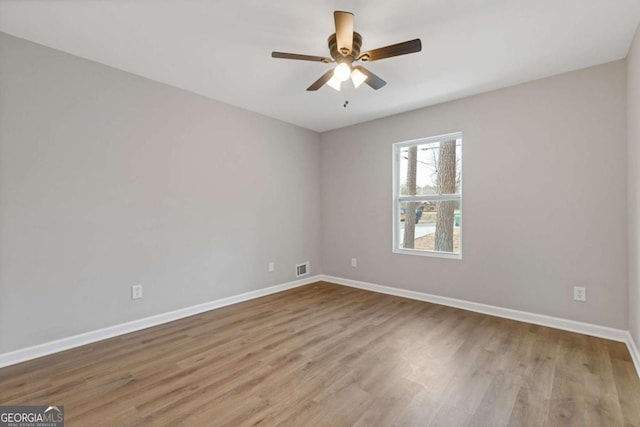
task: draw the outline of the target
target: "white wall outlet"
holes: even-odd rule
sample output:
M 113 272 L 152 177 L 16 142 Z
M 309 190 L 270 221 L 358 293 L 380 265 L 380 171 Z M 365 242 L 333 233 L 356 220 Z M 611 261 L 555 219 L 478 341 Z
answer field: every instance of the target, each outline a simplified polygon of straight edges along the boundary
M 273 262 L 269 262 L 268 265 L 268 272 L 274 272 L 275 268 L 275 263 Z
M 352 258 L 351 261 L 351 267 L 355 268 L 356 266 L 357 268 L 357 260 L 356 258 Z
M 131 287 L 131 299 L 135 300 L 136 299 L 141 299 L 143 296 L 143 291 L 142 284 L 138 284 Z
M 574 300 L 579 301 L 585 302 L 586 300 L 586 287 L 574 286 L 573 291 L 574 289 Z

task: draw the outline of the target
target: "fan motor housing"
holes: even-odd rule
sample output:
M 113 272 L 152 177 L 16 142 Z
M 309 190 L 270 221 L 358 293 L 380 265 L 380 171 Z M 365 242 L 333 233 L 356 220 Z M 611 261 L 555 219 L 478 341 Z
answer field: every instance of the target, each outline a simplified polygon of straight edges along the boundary
M 337 47 L 336 34 L 334 33 L 328 37 L 328 45 L 330 52 L 331 57 L 337 62 L 341 62 L 340 59 L 345 58 L 349 58 L 353 61 L 357 60 L 359 55 L 362 44 L 362 37 L 358 32 L 353 32 L 353 36 L 352 49 L 350 55 L 344 55 L 339 51 Z

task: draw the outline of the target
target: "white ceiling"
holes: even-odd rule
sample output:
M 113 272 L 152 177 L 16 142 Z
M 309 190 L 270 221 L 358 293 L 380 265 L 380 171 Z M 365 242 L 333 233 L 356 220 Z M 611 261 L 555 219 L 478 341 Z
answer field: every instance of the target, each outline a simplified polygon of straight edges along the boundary
M 624 58 L 640 18 L 640 0 L 397 0 L 393 1 L 203 0 L 0 0 L 0 31 L 272 117 L 318 131 L 324 131 L 580 68 Z M 366 66 L 389 83 L 377 92 L 368 86 L 337 92 L 326 86 L 315 92 L 306 92 L 306 88 L 329 68 L 331 64 L 275 59 L 269 57 L 272 50 L 313 55 L 329 56 L 325 40 L 334 31 L 333 10 L 345 10 L 355 13 L 355 30 L 363 35 L 363 51 L 421 37 L 423 52 L 370 63 Z M 343 108 L 344 100 L 349 100 L 349 107 Z

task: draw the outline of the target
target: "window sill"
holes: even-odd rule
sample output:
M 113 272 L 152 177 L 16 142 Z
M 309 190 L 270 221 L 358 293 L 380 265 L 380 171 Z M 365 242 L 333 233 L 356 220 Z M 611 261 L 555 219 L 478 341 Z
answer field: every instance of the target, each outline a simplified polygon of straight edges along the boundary
M 394 248 L 392 252 L 398 254 L 413 255 L 431 257 L 436 258 L 440 258 L 460 260 L 462 259 L 462 255 L 460 254 L 441 252 L 432 251 L 424 250 L 418 250 L 404 249 Z

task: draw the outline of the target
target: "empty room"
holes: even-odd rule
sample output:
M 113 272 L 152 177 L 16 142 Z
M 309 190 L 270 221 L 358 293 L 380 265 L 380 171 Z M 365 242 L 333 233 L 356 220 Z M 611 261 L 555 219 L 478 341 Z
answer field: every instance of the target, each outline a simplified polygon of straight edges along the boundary
M 640 0 L 406 0 L 398 2 L 334 1 L 0 0 L 0 426 L 187 426 L 640 426 Z

